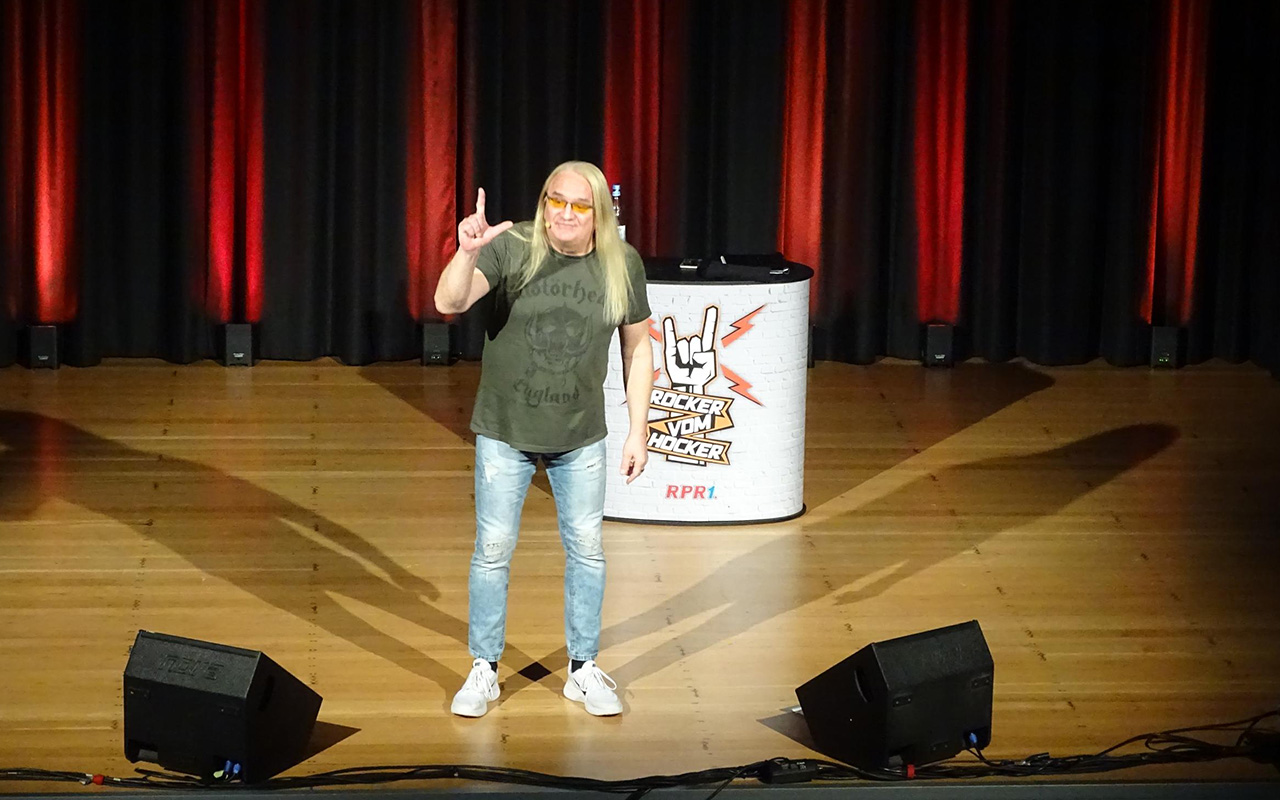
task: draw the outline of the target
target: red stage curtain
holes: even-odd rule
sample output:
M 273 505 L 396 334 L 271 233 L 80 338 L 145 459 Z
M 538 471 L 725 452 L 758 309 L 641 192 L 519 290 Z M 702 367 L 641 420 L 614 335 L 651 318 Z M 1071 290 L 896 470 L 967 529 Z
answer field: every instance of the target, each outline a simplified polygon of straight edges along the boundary
M 956 323 L 959 315 L 964 197 L 965 122 L 967 82 L 967 53 L 969 8 L 967 0 L 917 0 L 915 7 L 913 181 L 917 239 L 917 312 L 921 321 Z
M 1144 319 L 1151 324 L 1185 326 L 1191 319 L 1198 239 L 1204 132 L 1208 5 L 1206 0 L 1168 0 L 1164 10 L 1164 39 L 1161 57 L 1160 115 L 1157 123 L 1148 238 L 1145 290 L 1141 310 Z
M 456 227 L 459 219 L 455 192 L 458 180 L 457 9 L 453 0 L 422 0 L 411 8 L 408 77 L 406 156 L 406 226 L 409 311 L 416 321 L 437 316 L 432 298 L 441 272 L 455 251 Z

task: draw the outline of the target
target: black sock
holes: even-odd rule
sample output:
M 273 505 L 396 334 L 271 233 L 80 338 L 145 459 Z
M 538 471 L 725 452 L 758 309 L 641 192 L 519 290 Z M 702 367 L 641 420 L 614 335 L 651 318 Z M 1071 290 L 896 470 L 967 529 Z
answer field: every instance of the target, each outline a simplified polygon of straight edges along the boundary
M 492 670 L 496 673 L 498 665 L 497 662 L 489 661 L 491 662 L 488 662 L 491 667 Z
M 581 668 L 585 663 L 585 661 L 571 659 L 571 667 L 570 671 L 575 672 Z

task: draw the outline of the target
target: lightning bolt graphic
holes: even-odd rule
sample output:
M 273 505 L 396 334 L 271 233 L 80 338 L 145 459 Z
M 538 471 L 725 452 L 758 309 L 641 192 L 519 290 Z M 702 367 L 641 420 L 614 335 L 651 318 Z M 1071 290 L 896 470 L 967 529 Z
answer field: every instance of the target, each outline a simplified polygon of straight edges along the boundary
M 749 382 L 742 378 L 726 366 L 720 363 L 720 369 L 726 379 L 731 382 L 729 390 L 763 407 L 763 403 L 749 392 L 753 385 Z
M 733 343 L 735 340 L 753 328 L 752 318 L 764 310 L 765 304 L 741 318 L 731 323 L 733 332 L 721 338 L 721 345 L 726 347 Z
M 649 323 L 648 332 L 651 339 L 662 345 L 663 341 L 661 333 L 655 327 L 655 323 L 652 317 L 646 321 Z M 662 372 L 661 368 L 654 368 L 653 380 L 656 382 L 659 378 Z

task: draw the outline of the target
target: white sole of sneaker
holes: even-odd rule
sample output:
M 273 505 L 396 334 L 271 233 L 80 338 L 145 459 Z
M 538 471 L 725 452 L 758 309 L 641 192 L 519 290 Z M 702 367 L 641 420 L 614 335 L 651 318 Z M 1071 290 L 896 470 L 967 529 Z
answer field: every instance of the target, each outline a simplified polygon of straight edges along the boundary
M 571 701 L 583 704 L 587 712 L 595 716 L 613 716 L 621 714 L 623 710 L 620 701 L 617 707 L 602 707 L 589 703 L 584 693 L 573 683 L 569 682 L 565 686 L 563 693 L 564 696 Z
M 621 715 L 622 711 L 622 707 L 602 709 L 598 707 L 594 707 L 590 704 L 584 703 L 584 707 L 591 715 L 601 717 Z

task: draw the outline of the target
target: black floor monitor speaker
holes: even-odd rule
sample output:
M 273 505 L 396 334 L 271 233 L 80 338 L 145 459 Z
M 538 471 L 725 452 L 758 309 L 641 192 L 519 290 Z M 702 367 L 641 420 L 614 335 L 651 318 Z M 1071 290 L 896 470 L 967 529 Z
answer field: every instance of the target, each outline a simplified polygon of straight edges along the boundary
M 422 365 L 448 365 L 451 361 L 451 345 L 450 324 L 441 322 L 439 323 L 423 323 L 422 328 Z
M 244 782 L 263 781 L 303 760 L 321 702 L 320 696 L 261 652 L 140 630 L 132 648 L 124 675 L 124 725 L 125 755 L 131 762 L 144 761 L 155 763 L 168 770 L 208 778 L 229 764 Z
M 57 326 L 53 325 L 33 325 L 28 327 L 28 359 L 27 364 L 29 368 L 50 368 L 57 369 L 59 365 Z
M 803 715 L 818 750 L 837 760 L 866 769 L 900 769 L 906 765 L 916 766 L 948 758 L 969 747 L 985 748 L 990 742 L 994 664 L 977 621 L 969 622 L 870 644 L 796 689 Z
M 1154 368 L 1176 368 L 1182 365 L 1182 329 L 1172 326 L 1153 326 L 1151 330 L 1151 357 L 1150 366 Z
M 954 360 L 953 355 L 953 326 L 946 324 L 928 324 L 925 329 L 924 348 L 922 355 L 922 361 L 925 366 L 944 367 L 952 366 Z

